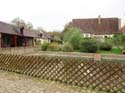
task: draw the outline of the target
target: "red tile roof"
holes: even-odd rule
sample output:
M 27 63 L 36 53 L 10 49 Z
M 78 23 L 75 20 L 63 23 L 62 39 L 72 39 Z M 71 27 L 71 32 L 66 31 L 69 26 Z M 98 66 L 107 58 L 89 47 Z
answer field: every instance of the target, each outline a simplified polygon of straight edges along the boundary
M 22 35 L 19 31 L 18 33 L 19 28 L 18 28 L 15 26 L 7 23 L 1 22 L 0 23 L 0 31 L 1 33 L 10 34 L 22 36 Z M 40 34 L 42 34 L 38 31 L 33 31 L 26 29 L 25 28 L 23 32 L 23 36 L 32 37 L 40 37 Z M 17 31 L 16 31 L 16 30 L 17 30 Z
M 99 19 L 98 18 L 95 18 L 91 19 L 73 19 L 71 25 L 80 29 L 82 33 L 86 33 L 97 34 L 112 34 L 119 33 L 119 19 L 117 18 L 100 18 L 100 22 L 99 24 Z

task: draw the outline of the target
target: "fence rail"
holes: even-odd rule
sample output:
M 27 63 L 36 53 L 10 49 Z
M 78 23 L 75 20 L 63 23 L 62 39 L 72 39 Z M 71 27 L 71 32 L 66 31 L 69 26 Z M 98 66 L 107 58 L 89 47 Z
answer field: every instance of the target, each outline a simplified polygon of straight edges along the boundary
M 107 62 L 109 61 L 101 62 L 96 62 L 91 58 L 74 57 L 64 56 L 49 56 L 45 55 L 37 56 L 28 56 L 18 55 L 4 54 L 0 54 L 0 69 L 3 70 L 11 71 L 16 72 L 41 78 L 50 80 L 59 81 L 63 83 L 71 84 L 72 85 L 76 85 L 82 87 L 88 87 L 95 88 L 100 90 L 107 91 L 115 93 L 124 93 L 125 91 L 125 63 L 123 62 L 122 64 L 117 62 Z

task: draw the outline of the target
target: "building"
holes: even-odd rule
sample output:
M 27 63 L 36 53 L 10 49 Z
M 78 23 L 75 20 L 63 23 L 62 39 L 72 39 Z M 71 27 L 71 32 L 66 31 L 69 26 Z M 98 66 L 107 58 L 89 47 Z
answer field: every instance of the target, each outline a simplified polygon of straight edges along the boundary
M 121 33 L 125 35 L 125 26 L 121 28 Z
M 38 45 L 39 44 L 43 44 L 44 42 L 51 43 L 52 37 L 44 31 L 40 31 L 41 33 L 39 38 L 37 38 Z
M 120 19 L 116 18 L 102 18 L 99 16 L 98 18 L 84 19 L 73 19 L 71 23 L 70 24 L 71 26 L 79 28 L 81 32 L 83 35 L 83 37 L 94 37 L 99 38 L 112 37 L 114 33 L 115 34 L 119 33 L 119 29 L 121 28 L 120 22 L 121 23 Z
M 19 28 L 19 27 L 6 23 L 2 22 L 0 22 L 0 46 L 1 48 L 8 47 L 14 47 L 29 46 L 34 46 L 36 44 L 37 40 L 38 39 L 42 39 L 44 37 L 42 33 L 38 31 L 32 30 L 33 31 L 24 28 L 24 27 Z

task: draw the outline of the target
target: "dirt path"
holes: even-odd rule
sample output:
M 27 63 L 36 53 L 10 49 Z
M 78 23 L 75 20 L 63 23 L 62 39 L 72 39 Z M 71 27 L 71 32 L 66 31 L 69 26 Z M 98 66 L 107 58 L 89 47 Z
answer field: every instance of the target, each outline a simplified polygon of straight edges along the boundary
M 34 78 L 29 76 L 18 74 L 11 72 L 1 71 L 0 69 L 0 93 L 97 93 L 86 89 L 79 89 L 81 88 L 66 85 L 55 82 L 45 80 L 37 79 L 39 78 Z

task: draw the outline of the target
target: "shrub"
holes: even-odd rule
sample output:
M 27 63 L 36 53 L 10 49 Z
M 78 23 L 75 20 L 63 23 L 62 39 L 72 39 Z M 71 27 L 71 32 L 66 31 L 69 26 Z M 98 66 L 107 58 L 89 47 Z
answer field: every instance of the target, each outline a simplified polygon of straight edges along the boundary
M 51 51 L 60 51 L 61 49 L 61 45 L 57 43 L 51 43 L 48 47 L 48 49 L 46 50 Z
M 41 47 L 43 51 L 46 51 L 49 45 L 49 43 L 45 42 L 44 42 Z
M 96 53 L 97 49 L 98 51 L 98 46 L 96 42 L 97 41 L 89 40 L 85 40 L 81 42 L 80 51 L 83 52 L 92 53 Z
M 69 27 L 66 32 L 64 32 L 63 38 L 64 42 L 67 42 L 71 44 L 74 50 L 75 48 L 75 50 L 79 49 L 80 39 L 81 41 L 82 36 L 80 32 L 80 29 L 73 27 Z
M 62 47 L 62 51 L 67 52 L 72 52 L 74 50 L 72 45 L 69 43 L 64 43 L 64 45 Z
M 99 49 L 101 50 L 110 51 L 112 48 L 112 44 L 108 43 L 104 42 L 106 43 L 100 43 Z

